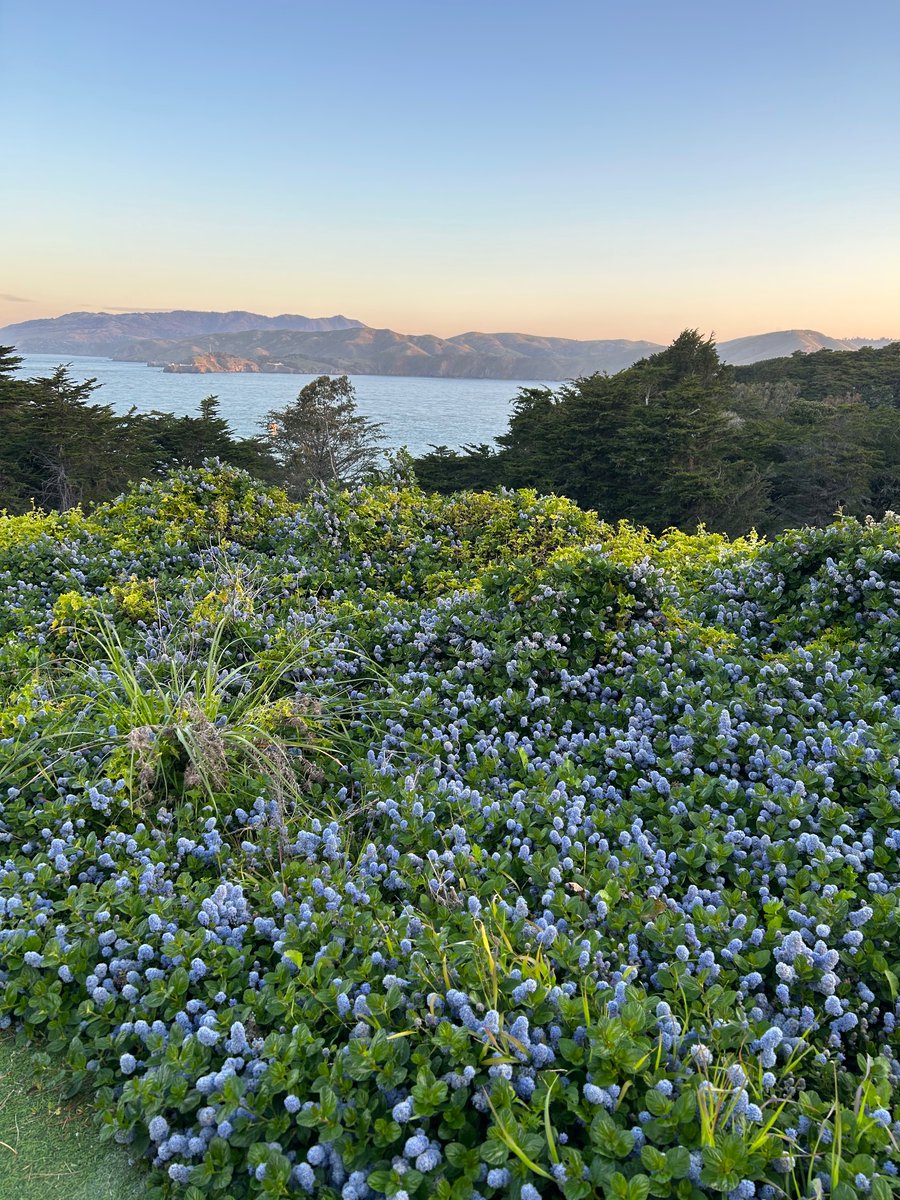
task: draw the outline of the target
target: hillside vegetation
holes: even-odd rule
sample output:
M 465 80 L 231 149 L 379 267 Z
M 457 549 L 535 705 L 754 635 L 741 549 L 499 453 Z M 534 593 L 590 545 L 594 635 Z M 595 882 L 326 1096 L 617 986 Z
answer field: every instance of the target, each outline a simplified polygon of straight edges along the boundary
M 824 350 L 805 355 L 794 354 L 788 357 L 772 359 L 734 369 L 737 382 L 751 384 L 788 382 L 796 385 L 800 394 L 807 400 L 818 401 L 830 396 L 856 395 L 869 405 L 884 403 L 900 407 L 900 341 L 880 348 L 863 347 L 853 351 L 836 351 Z
M 725 365 L 714 342 L 686 329 L 669 347 L 612 376 L 593 374 L 558 389 L 526 388 L 516 398 L 507 432 L 497 439 L 498 448 L 471 445 L 456 453 L 441 446 L 415 463 L 419 478 L 426 487 L 448 492 L 464 487 L 529 486 L 562 494 L 613 519 L 625 518 L 660 532 L 672 525 L 691 530 L 699 523 L 734 534 L 752 529 L 774 533 L 791 526 L 828 524 L 838 510 L 860 517 L 886 512 L 900 501 L 900 404 L 891 389 L 897 370 L 897 348 L 779 360 L 757 379 Z M 823 361 L 821 387 L 811 389 L 780 374 L 782 363 L 795 364 L 799 375 L 812 360 Z
M 896 349 L 825 356 L 826 363 L 843 361 L 828 383 L 842 390 L 811 399 L 774 367 L 771 380 L 737 382 L 712 340 L 688 329 L 666 348 L 613 375 L 592 374 L 554 391 L 536 386 L 519 389 L 507 431 L 492 446 L 438 447 L 415 462 L 418 478 L 425 488 L 448 493 L 465 488 L 528 487 L 564 495 L 613 519 L 625 519 L 659 532 L 672 526 L 692 531 L 699 524 L 734 535 L 753 529 L 768 533 L 806 524 L 825 525 L 839 512 L 863 518 L 900 507 L 900 404 L 891 390 L 897 362 Z M 42 378 L 22 380 L 16 372 L 22 361 L 9 346 L 0 348 L 0 507 L 19 514 L 37 505 L 62 509 L 112 499 L 131 481 L 215 456 L 296 493 L 296 460 L 308 451 L 335 468 L 317 477 L 352 482 L 339 469 L 344 437 L 368 427 L 366 465 L 372 467 L 386 450 L 372 422 L 357 412 L 354 388 L 348 378 L 323 375 L 302 387 L 294 404 L 267 415 L 258 438 L 235 438 L 211 395 L 190 418 L 161 413 L 117 415 L 110 406 L 93 402 L 96 381 L 76 382 L 64 366 Z M 377 339 L 378 330 L 349 330 L 345 337 Z M 335 387 L 341 391 L 344 417 L 332 409 Z M 287 454 L 283 432 L 290 424 L 292 452 Z
M 673 1197 L 889 1197 L 897 1195 L 900 893 L 900 528 L 894 518 L 791 531 L 771 542 L 674 533 L 658 538 L 529 491 L 430 496 L 400 479 L 296 504 L 215 462 L 142 485 L 96 510 L 0 519 L 0 1025 L 13 1026 L 63 1066 L 72 1086 L 93 1089 L 105 1131 L 150 1167 L 147 1200 L 319 1196 L 334 1200 L 512 1200 Z

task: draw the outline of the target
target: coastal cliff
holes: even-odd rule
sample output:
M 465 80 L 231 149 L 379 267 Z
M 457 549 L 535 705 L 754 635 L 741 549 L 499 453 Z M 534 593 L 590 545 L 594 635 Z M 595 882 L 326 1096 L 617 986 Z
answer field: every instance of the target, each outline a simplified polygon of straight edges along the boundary
M 222 353 L 197 354 L 189 362 L 150 362 L 149 366 L 162 367 L 165 372 L 188 374 L 221 373 L 258 373 L 262 370 L 259 363 L 245 358 Z

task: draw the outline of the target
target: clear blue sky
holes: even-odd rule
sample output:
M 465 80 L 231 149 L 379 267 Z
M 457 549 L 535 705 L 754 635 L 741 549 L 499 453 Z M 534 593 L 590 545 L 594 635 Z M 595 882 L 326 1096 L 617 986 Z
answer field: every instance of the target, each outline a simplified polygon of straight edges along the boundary
M 409 332 L 513 329 L 564 336 L 669 338 L 689 324 L 726 337 L 784 327 L 814 327 L 836 335 L 900 335 L 900 3 L 884 2 L 597 0 L 593 2 L 309 3 L 304 0 L 159 0 L 147 5 L 118 0 L 0 0 L 0 83 L 5 177 L 0 189 L 0 324 L 78 309 L 187 307 L 346 315 Z

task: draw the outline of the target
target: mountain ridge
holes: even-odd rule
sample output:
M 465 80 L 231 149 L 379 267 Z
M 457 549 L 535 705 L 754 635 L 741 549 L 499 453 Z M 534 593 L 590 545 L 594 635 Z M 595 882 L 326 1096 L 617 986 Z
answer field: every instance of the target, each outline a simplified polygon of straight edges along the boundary
M 115 356 L 118 360 L 147 361 L 171 371 L 205 372 L 220 369 L 274 373 L 377 375 L 547 380 L 555 381 L 601 371 L 616 372 L 662 347 L 655 342 L 614 339 L 583 342 L 566 339 L 550 339 L 515 333 L 488 334 L 472 333 L 445 339 L 431 334 L 407 335 L 390 330 L 366 327 L 324 332 L 254 331 L 238 334 L 214 334 L 178 342 L 137 342 L 122 348 Z M 231 366 L 216 366 L 227 357 Z
M 0 339 L 11 339 L 20 351 L 36 353 L 78 353 L 103 356 L 110 355 L 124 344 L 142 337 L 154 339 L 169 338 L 173 340 L 216 332 L 240 332 L 248 330 L 287 329 L 298 331 L 334 330 L 351 327 L 361 327 L 363 323 L 339 314 L 330 317 L 312 318 L 295 314 L 281 314 L 273 318 L 243 310 L 218 311 L 177 309 L 163 312 L 106 313 L 72 312 L 53 318 L 43 318 L 9 325 L 0 330 Z
M 406 334 L 370 326 L 341 314 L 320 319 L 291 314 L 268 317 L 242 310 L 223 311 L 173 310 L 168 312 L 100 313 L 78 312 L 10 325 L 0 329 L 0 342 L 12 344 L 25 353 L 92 355 L 149 363 L 171 371 L 196 373 L 244 371 L 274 373 L 403 375 L 464 378 L 528 379 L 551 382 L 602 372 L 614 373 L 665 347 L 649 340 L 613 339 L 580 340 L 510 332 L 470 331 L 445 338 L 430 334 Z M 788 329 L 747 336 L 718 343 L 722 360 L 735 366 L 823 350 L 845 351 L 890 344 L 891 338 L 834 338 L 813 329 Z

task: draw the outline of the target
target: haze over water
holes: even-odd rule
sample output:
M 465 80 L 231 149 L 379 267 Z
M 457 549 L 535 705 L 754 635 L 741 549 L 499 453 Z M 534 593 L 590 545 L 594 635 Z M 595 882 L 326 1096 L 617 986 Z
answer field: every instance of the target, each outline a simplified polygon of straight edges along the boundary
M 79 381 L 94 377 L 102 386 L 94 393 L 93 402 L 110 404 L 117 413 L 126 413 L 132 406 L 142 413 L 156 410 L 181 415 L 197 414 L 201 400 L 213 393 L 219 396 L 221 413 L 236 434 L 250 436 L 261 433 L 260 422 L 269 410 L 286 407 L 314 376 L 263 374 L 169 374 L 141 363 L 112 361 L 107 358 L 25 354 L 21 375 L 47 376 L 62 362 L 69 362 L 71 375 Z M 489 442 L 506 430 L 512 402 L 522 386 L 549 386 L 525 381 L 372 376 L 352 376 L 360 413 L 384 423 L 385 448 L 407 447 L 415 456 L 426 452 L 432 445 L 446 445 L 457 450 L 465 444 Z

